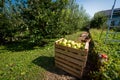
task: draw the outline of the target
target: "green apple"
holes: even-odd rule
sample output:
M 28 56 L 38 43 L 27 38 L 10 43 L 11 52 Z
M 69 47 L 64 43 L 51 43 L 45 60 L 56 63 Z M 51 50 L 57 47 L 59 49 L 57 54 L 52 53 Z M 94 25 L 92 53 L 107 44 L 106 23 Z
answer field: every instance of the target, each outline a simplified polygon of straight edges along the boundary
M 64 40 L 62 41 L 67 43 L 67 39 L 62 39 Z
M 71 47 L 77 49 L 83 49 L 85 44 L 83 43 L 76 42 L 71 40 L 69 40 L 62 38 L 64 39 L 59 40 L 57 43 L 64 46 Z
M 77 44 L 78 43 L 74 42 L 74 45 L 77 46 Z
M 68 44 L 65 46 L 70 47 L 71 47 L 71 44 Z
M 75 44 L 75 42 L 73 41 L 71 41 L 71 45 L 74 46 Z
M 61 44 L 62 43 L 61 39 L 59 42 L 58 40 L 58 44 Z
M 80 46 L 78 43 L 77 48 L 80 49 L 81 45 Z
M 71 44 L 71 41 L 73 40 L 68 40 L 67 43 L 70 44 Z
M 77 49 L 77 46 L 74 45 L 73 48 Z
M 83 49 L 84 49 L 84 45 L 82 43 L 80 48 Z
M 64 40 L 61 44 L 64 46 L 66 46 L 67 42 L 65 41 Z

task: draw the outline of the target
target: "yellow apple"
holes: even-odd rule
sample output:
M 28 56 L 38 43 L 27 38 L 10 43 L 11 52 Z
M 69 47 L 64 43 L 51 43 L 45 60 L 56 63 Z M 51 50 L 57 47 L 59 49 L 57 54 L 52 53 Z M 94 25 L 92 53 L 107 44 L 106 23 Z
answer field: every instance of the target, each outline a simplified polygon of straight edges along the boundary
M 73 48 L 77 49 L 77 46 L 74 45 Z
M 70 44 L 71 44 L 71 41 L 73 40 L 68 40 L 67 43 Z
M 73 41 L 71 41 L 71 45 L 74 46 L 75 44 L 75 42 Z
M 71 47 L 71 44 L 68 44 L 65 46 L 70 47 Z

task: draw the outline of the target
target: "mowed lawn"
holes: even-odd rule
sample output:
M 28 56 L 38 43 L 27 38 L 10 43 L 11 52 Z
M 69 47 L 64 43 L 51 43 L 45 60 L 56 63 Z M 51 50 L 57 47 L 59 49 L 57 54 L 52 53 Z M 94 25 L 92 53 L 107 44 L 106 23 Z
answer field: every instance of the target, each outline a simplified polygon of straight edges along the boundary
M 33 49 L 27 50 L 16 50 L 20 47 L 22 46 L 20 45 L 24 43 L 13 43 L 15 44 L 11 44 L 7 45 L 7 49 L 6 46 L 0 46 L 0 80 L 39 80 L 37 79 L 41 80 L 46 76 L 44 75 L 46 70 L 52 66 L 53 66 L 54 58 L 53 45 L 49 45 L 45 47 L 39 48 L 41 47 L 34 47 Z M 24 48 L 25 48 L 30 46 L 24 46 Z M 23 44 L 26 45 L 26 43 Z
M 1 45 L 0 48 L 0 80 L 45 80 L 46 78 L 46 72 L 49 71 L 54 71 L 55 67 L 54 62 L 54 42 L 59 39 L 49 39 L 50 43 L 49 43 L 43 47 L 35 46 L 32 44 L 27 42 L 27 41 L 11 43 L 6 45 Z M 115 52 L 120 50 L 120 43 L 108 44 L 104 44 L 104 41 L 106 30 L 104 30 L 102 35 L 100 39 L 101 30 L 93 29 L 90 30 L 90 31 L 92 39 L 94 43 L 94 49 L 95 49 L 97 53 L 104 53 L 108 54 L 108 56 L 118 61 L 120 54 L 119 54 Z M 79 36 L 82 31 L 69 35 L 66 35 L 65 37 L 66 39 L 77 40 Z M 94 58 L 93 55 L 92 57 Z M 117 56 L 119 57 L 116 57 Z
M 5 45 L 1 45 L 0 48 L 0 80 L 44 80 L 46 77 L 46 72 L 49 71 L 50 71 L 55 68 L 54 63 L 54 41 L 58 40 L 56 39 L 54 39 L 49 41 L 51 42 L 43 47 L 34 46 L 26 41 L 22 42 L 18 42 L 12 43 Z M 77 32 L 77 33 L 69 35 L 66 36 L 67 39 L 77 40 L 77 39 L 81 32 Z

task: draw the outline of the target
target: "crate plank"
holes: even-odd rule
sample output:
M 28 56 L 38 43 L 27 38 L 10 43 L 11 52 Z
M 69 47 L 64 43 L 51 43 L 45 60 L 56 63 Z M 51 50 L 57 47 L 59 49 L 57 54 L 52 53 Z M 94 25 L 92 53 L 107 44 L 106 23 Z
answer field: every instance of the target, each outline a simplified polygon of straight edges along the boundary
M 84 61 L 87 59 L 87 56 L 83 56 L 79 54 L 81 53 L 77 54 L 63 50 L 57 48 L 56 47 L 55 52 L 58 52 L 67 56 L 69 56 L 76 59 Z
M 78 74 L 79 73 L 74 72 L 67 68 L 59 64 L 56 64 L 57 67 L 63 70 L 76 77 L 81 78 L 82 77 L 82 73 Z
M 56 57 L 55 60 L 58 60 L 54 62 L 58 63 L 56 62 L 58 61 L 72 67 L 78 69 L 78 70 L 82 70 L 83 67 L 71 62 L 66 60 L 65 62 L 65 60 L 58 57 Z
M 55 48 L 61 49 L 62 50 L 66 50 L 70 52 L 71 52 L 82 55 L 82 56 L 86 56 L 88 53 L 88 52 L 85 48 L 84 50 L 71 48 L 71 47 L 64 46 L 57 44 L 55 44 Z
M 79 75 L 81 74 L 81 71 L 71 67 L 65 64 L 58 61 L 57 62 L 56 64 L 60 65 L 65 68 L 71 71 L 72 72 L 73 72 Z
M 78 74 L 80 74 L 81 70 L 74 68 L 73 67 L 68 65 L 69 64 L 65 64 L 59 61 L 58 60 L 56 64 L 59 64 L 67 68 L 68 69 L 69 69 L 74 72 Z
M 59 57 L 67 60 L 74 63 L 79 65 L 80 66 L 84 66 L 84 62 L 80 61 L 77 60 L 70 57 L 66 56 L 62 54 L 56 53 L 56 57 Z
M 90 43 L 86 42 L 85 47 L 84 49 L 77 49 L 70 47 L 65 46 L 57 44 L 58 42 L 59 41 L 63 39 L 64 38 L 61 39 L 56 41 L 55 44 L 55 48 L 54 46 L 55 50 L 55 63 L 56 67 L 57 67 L 69 73 L 70 74 L 79 78 L 82 78 L 82 74 L 84 70 L 84 68 L 86 65 L 88 53 L 89 48 L 89 44 Z

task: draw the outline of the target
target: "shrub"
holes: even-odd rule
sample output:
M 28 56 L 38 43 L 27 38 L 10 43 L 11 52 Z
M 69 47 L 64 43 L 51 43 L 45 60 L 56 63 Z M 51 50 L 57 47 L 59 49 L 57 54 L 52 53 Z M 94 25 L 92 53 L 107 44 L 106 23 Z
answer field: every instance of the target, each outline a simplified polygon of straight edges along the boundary
M 91 20 L 90 27 L 93 28 L 97 28 L 106 27 L 107 26 L 106 22 L 107 24 L 107 16 L 103 13 L 99 12 L 95 14 L 93 19 Z

